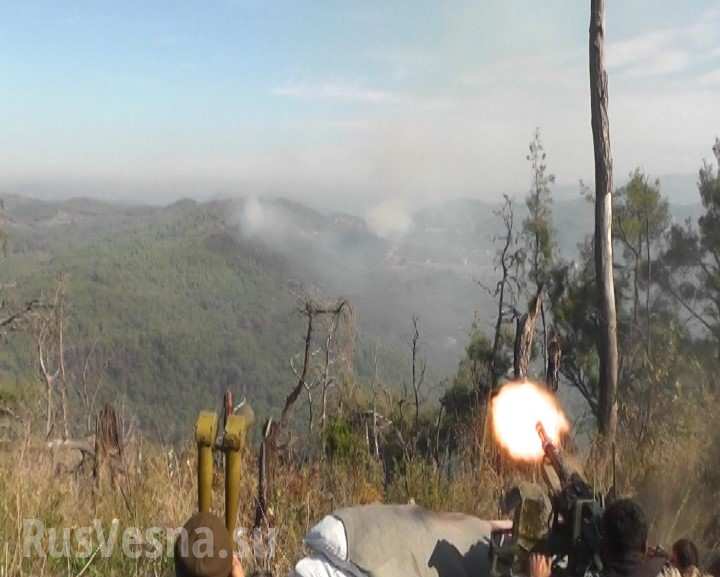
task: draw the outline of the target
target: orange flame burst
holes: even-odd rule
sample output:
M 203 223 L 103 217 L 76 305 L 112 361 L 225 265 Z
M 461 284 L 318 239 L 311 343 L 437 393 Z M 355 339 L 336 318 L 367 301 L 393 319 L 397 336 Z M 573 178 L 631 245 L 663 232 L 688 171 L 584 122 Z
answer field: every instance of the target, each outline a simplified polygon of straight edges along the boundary
M 569 430 L 569 424 L 555 397 L 541 386 L 528 382 L 518 382 L 504 385 L 493 399 L 491 407 L 493 428 L 496 439 L 516 460 L 535 461 L 541 459 L 544 453 L 541 441 L 536 428 L 538 422 L 542 423 L 548 437 L 554 443 L 559 443 L 561 434 Z

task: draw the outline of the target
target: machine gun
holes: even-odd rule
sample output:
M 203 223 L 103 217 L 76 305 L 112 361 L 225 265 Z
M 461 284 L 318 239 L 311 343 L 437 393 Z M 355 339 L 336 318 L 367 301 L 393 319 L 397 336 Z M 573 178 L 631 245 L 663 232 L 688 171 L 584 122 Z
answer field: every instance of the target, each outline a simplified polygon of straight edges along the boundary
M 543 467 L 543 475 L 549 490 L 545 492 L 535 484 L 520 485 L 509 492 L 500 506 L 504 513 L 515 513 L 512 530 L 499 530 L 493 533 L 490 549 L 491 577 L 506 577 L 527 572 L 526 568 L 529 554 L 538 553 L 553 557 L 553 577 L 580 577 L 603 570 L 600 555 L 600 523 L 606 501 L 603 496 L 595 495 L 592 489 L 577 472 L 571 471 L 567 466 L 558 449 L 548 437 L 542 424 L 538 423 L 536 428 L 542 444 L 546 463 L 558 478 L 553 480 L 547 468 Z
M 549 439 L 541 423 L 536 427 L 543 445 L 545 457 L 559 478 L 559 489 L 551 493 L 552 517 L 549 531 L 544 541 L 539 544 L 538 551 L 554 556 L 560 562 L 566 559 L 565 566 L 558 565 L 556 573 L 572 576 L 582 576 L 589 572 L 598 572 L 602 570 L 602 563 L 600 557 L 600 523 L 606 502 L 603 496 L 594 494 L 592 489 L 577 472 L 570 472 L 563 461 L 557 448 Z M 546 475 L 546 481 L 553 491 L 553 488 Z

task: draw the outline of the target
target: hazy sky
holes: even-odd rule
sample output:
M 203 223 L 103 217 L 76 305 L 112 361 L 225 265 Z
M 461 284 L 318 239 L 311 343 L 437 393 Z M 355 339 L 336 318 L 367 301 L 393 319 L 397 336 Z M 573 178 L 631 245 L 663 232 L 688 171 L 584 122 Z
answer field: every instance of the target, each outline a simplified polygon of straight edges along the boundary
M 523 192 L 529 183 L 526 147 L 536 125 L 542 128 L 551 169 L 565 184 L 592 177 L 592 156 L 587 77 L 587 33 L 590 0 L 313 1 L 58 1 L 5 0 L 0 6 L 0 190 L 55 191 L 164 201 L 181 194 L 274 193 L 340 206 L 372 205 L 382 198 L 496 197 L 503 192 Z M 618 180 L 637 164 L 656 175 L 695 172 L 720 130 L 720 0 L 608 0 L 611 127 Z

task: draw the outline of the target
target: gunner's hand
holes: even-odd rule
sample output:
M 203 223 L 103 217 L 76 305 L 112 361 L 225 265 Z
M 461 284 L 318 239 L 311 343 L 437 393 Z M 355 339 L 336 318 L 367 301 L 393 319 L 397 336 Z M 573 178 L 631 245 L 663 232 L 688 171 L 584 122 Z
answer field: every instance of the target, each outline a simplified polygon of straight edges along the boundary
M 533 554 L 530 556 L 529 569 L 530 577 L 551 577 L 551 559 L 546 556 L 538 554 Z
M 233 555 L 232 569 L 230 577 L 245 577 L 245 573 L 241 563 L 237 555 Z

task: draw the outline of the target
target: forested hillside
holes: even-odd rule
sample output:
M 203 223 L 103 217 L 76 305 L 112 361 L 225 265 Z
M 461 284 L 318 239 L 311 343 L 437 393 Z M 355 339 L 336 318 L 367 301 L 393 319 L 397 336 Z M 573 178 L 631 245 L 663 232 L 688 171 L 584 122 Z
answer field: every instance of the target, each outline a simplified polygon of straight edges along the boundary
M 720 0 L 681 2 L 264 2 L 28 2 L 1 2 L 0 156 L 0 577 L 284 577 L 516 577 L 720 577 L 720 101 Z
M 173 434 L 176 423 L 189 423 L 197 407 L 216 402 L 225 387 L 249 388 L 260 409 L 276 402 L 286 378 L 283 370 L 298 334 L 291 311 L 293 303 L 287 288 L 286 263 L 250 244 L 240 245 L 224 227 L 219 205 L 197 206 L 193 203 L 180 203 L 162 211 L 124 212 L 102 227 L 103 211 L 54 214 L 56 222 L 66 214 L 67 225 L 47 223 L 47 237 L 36 239 L 38 226 L 28 227 L 29 236 L 21 236 L 21 227 L 16 227 L 17 248 L 3 268 L 3 276 L 11 274 L 24 296 L 52 292 L 55 277 L 61 272 L 68 276 L 69 330 L 67 340 L 80 351 L 75 356 L 79 361 L 95 346 L 94 356 L 107 364 L 104 386 L 125 397 L 146 427 Z M 25 380 L 32 377 L 35 360 L 26 338 L 14 340 L 3 367 Z M 73 243 L 76 237 L 84 236 L 83 245 Z
M 225 389 L 250 398 L 261 415 L 279 405 L 293 379 L 288 360 L 302 350 L 303 324 L 297 311 L 298 299 L 307 294 L 316 298 L 347 297 L 354 308 L 356 377 L 366 379 L 375 371 L 374 356 L 377 350 L 379 378 L 398 386 L 409 379 L 411 316 L 418 315 L 422 332 L 421 354 L 428 364 L 427 396 L 441 395 L 441 380 L 452 375 L 465 350 L 476 314 L 479 328 L 489 327 L 493 313 L 492 299 L 479 282 L 489 287 L 496 281 L 494 237 L 502 227 L 495 206 L 472 200 L 454 201 L 416 212 L 411 230 L 399 237 L 383 239 L 372 232 L 363 219 L 347 215 L 325 214 L 290 201 L 222 200 L 203 203 L 187 200 L 164 207 L 128 206 L 83 199 L 52 203 L 13 196 L 4 199 L 8 239 L 8 258 L 2 263 L 0 281 L 16 283 L 9 296 L 19 302 L 52 295 L 58 275 L 66 274 L 68 330 L 67 341 L 69 370 L 81 371 L 89 358 L 94 373 L 87 378 L 100 382 L 99 398 L 125 399 L 128 409 L 150 433 L 173 438 L 186 431 L 199 407 L 216 405 Z M 38 385 L 37 361 L 31 329 L 9 340 L 1 353 L 4 394 L 16 394 Z M 581 200 L 556 204 L 560 250 L 572 257 L 591 219 L 591 206 Z

